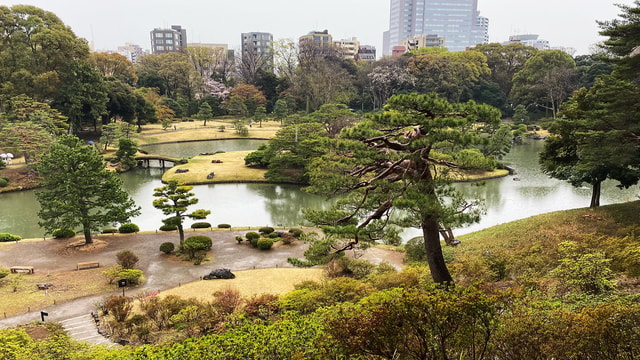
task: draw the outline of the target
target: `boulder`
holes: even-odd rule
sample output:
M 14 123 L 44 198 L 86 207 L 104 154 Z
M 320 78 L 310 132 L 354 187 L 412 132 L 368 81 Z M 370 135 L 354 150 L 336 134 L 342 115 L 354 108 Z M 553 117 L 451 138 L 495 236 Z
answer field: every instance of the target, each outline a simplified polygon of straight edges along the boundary
M 234 279 L 235 275 L 228 269 L 224 268 L 219 268 L 221 269 L 216 269 L 212 271 L 208 274 L 203 277 L 204 280 L 219 279 Z

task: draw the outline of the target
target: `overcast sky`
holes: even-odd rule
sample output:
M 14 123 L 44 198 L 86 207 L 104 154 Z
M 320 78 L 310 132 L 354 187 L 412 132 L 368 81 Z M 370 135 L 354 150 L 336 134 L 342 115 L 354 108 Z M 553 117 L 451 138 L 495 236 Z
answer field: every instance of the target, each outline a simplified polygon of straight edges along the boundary
M 362 43 L 376 46 L 380 57 L 382 48 L 382 34 L 389 26 L 389 0 L 325 0 L 321 1 L 291 0 L 113 0 L 106 1 L 90 0 L 0 0 L 1 5 L 29 4 L 53 12 L 79 36 L 87 39 L 96 50 L 113 50 L 127 42 L 140 45 L 146 49 L 150 48 L 150 31 L 154 28 L 164 28 L 175 24 L 187 29 L 188 42 L 217 43 L 227 43 L 230 49 L 238 49 L 240 42 L 240 33 L 256 31 L 271 32 L 275 39 L 295 39 L 313 30 L 328 30 L 336 40 L 357 37 Z M 614 5 L 618 3 L 630 5 L 634 0 L 478 0 L 480 15 L 489 18 L 489 33 L 491 42 L 505 42 L 510 35 L 528 33 L 537 34 L 554 46 L 574 47 L 577 54 L 588 54 L 593 44 L 603 40 L 598 34 L 597 20 L 610 20 L 618 17 L 620 9 Z

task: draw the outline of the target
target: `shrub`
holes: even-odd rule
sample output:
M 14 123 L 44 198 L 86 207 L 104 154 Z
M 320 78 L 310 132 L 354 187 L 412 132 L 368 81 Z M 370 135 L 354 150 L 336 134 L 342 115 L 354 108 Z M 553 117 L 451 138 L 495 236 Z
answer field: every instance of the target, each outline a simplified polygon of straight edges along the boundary
M 266 234 L 266 238 L 267 237 L 271 239 L 275 239 L 280 237 L 281 236 L 277 233 L 275 232 L 271 232 L 273 233 Z
M 407 241 L 405 245 L 405 254 L 404 261 L 408 263 L 417 262 L 426 262 L 426 252 L 423 237 L 419 236 L 420 237 L 415 237 Z
M 218 224 L 217 227 L 220 228 L 231 228 L 231 225 L 229 224 Z
M 128 284 L 136 285 L 140 283 L 143 279 L 143 272 L 142 270 L 132 269 L 124 269 L 120 271 L 119 276 L 127 281 Z
M 69 229 L 68 228 L 64 229 L 57 229 L 53 231 L 52 236 L 55 238 L 70 238 L 75 237 L 76 233 L 73 229 Z
M 211 226 L 211 224 L 207 222 L 196 222 L 191 225 L 192 230 L 193 229 L 210 228 Z
M 295 239 L 295 236 L 291 233 L 285 233 L 281 235 L 282 243 L 286 245 L 290 245 Z
M 347 270 L 349 274 L 353 277 L 357 279 L 363 279 L 374 271 L 376 267 L 374 264 L 366 260 L 357 259 L 353 259 L 347 262 Z
M 244 239 L 240 236 L 235 236 L 235 240 L 239 243 L 237 244 L 241 244 L 242 243 Z
M 21 240 L 21 237 L 19 236 L 7 233 L 0 233 L 0 242 L 10 242 L 17 241 Z
M 101 231 L 103 234 L 116 233 L 118 232 L 118 229 L 114 228 L 106 228 Z
M 270 234 L 274 232 L 274 228 L 272 227 L 264 226 L 266 227 L 262 227 L 259 229 L 259 233 L 266 235 Z
M 0 268 L 0 279 L 1 279 L 9 275 L 10 274 L 10 270 L 5 268 Z
M 257 247 L 262 250 L 270 250 L 273 245 L 274 241 L 270 238 L 261 238 L 257 240 Z
M 605 253 L 597 251 L 593 253 L 582 253 L 575 242 L 565 241 L 558 245 L 561 256 L 558 266 L 550 272 L 550 275 L 560 278 L 571 289 L 576 289 L 585 293 L 592 294 L 600 294 L 615 289 L 615 284 L 613 277 L 613 273 L 609 266 L 610 260 L 605 258 Z
M 289 233 L 293 234 L 296 238 L 298 238 L 304 233 L 302 229 L 296 228 L 291 228 L 290 230 L 289 228 Z
M 4 178 L 0 178 L 0 187 L 6 187 L 8 185 L 8 181 Z
M 160 251 L 166 254 L 170 254 L 171 253 L 175 250 L 175 246 L 174 243 L 170 242 L 165 242 L 160 245 Z
M 181 247 L 181 250 L 188 252 L 190 259 L 194 259 L 197 251 L 207 251 L 211 249 L 212 245 L 212 239 L 206 236 L 194 236 L 186 238 Z
M 133 269 L 139 260 L 138 256 L 135 255 L 132 251 L 128 250 L 122 250 L 116 254 L 117 262 L 120 265 L 125 269 Z
M 247 232 L 245 235 L 246 239 L 250 241 L 255 239 L 256 240 L 260 238 L 260 234 L 255 232 Z
M 120 226 L 118 230 L 121 233 L 135 233 L 140 231 L 139 227 L 135 224 L 131 223 L 125 223 Z
M 163 224 L 159 229 L 159 230 L 164 231 L 172 231 L 177 230 L 177 225 L 173 224 Z

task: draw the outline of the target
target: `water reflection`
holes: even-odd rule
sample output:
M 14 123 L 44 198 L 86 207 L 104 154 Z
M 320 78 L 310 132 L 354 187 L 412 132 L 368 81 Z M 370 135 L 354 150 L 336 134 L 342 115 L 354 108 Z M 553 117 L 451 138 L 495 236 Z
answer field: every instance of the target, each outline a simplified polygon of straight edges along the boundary
M 246 139 L 235 139 L 231 140 L 213 140 L 189 142 L 161 144 L 146 145 L 142 148 L 149 153 L 184 158 L 189 158 L 202 153 L 214 153 L 217 151 L 234 151 L 255 150 L 262 144 L 266 143 L 266 140 Z
M 537 163 L 537 153 L 542 149 L 543 141 L 533 141 L 527 144 L 514 147 L 503 161 L 516 169 L 517 175 L 486 181 L 480 186 L 470 183 L 460 183 L 454 185 L 470 198 L 478 198 L 484 201 L 487 212 L 478 223 L 462 229 L 455 229 L 457 235 L 538 214 L 559 210 L 585 207 L 589 205 L 591 192 L 589 188 L 575 189 L 568 183 L 552 179 L 540 172 Z M 326 207 L 328 203 L 324 198 L 304 193 L 298 186 L 265 184 L 216 184 L 195 186 L 193 191 L 200 202 L 193 209 L 204 208 L 212 212 L 206 221 L 214 225 L 226 223 L 236 226 L 259 226 L 272 225 L 297 226 L 303 222 L 301 209 Z M 0 232 L 9 232 L 26 238 L 41 237 L 44 231 L 39 228 L 37 214 L 39 206 L 32 191 L 0 194 Z M 142 209 L 142 215 L 131 220 L 143 230 L 156 230 L 162 225 L 163 214 L 152 206 L 154 188 L 161 186 L 162 169 L 153 168 L 135 170 L 121 175 L 125 189 Z M 617 189 L 616 182 L 604 182 L 602 189 L 601 205 L 637 200 L 638 185 L 626 190 Z M 402 237 L 421 235 L 417 229 L 408 229 Z M 205 150 L 191 148 L 192 155 Z M 193 221 L 187 220 L 186 227 L 190 226 Z M 512 179 L 517 176 L 518 182 Z

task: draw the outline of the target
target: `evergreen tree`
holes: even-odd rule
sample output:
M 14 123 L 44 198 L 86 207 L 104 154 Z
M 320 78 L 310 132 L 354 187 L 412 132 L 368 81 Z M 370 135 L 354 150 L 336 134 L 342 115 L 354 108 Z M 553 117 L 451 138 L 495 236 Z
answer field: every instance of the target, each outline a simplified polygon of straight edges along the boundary
M 87 244 L 92 243 L 92 231 L 97 231 L 104 226 L 109 226 L 115 223 L 126 223 L 132 217 L 139 215 L 140 209 L 121 187 L 122 181 L 117 174 L 106 170 L 104 160 L 96 151 L 94 147 L 83 145 L 81 140 L 74 136 L 64 135 L 55 143 L 51 147 L 48 153 L 42 154 L 37 169 L 44 180 L 43 189 L 35 193 L 41 207 L 38 215 L 42 221 L 38 223 L 50 233 L 59 228 L 74 228 L 81 227 Z

